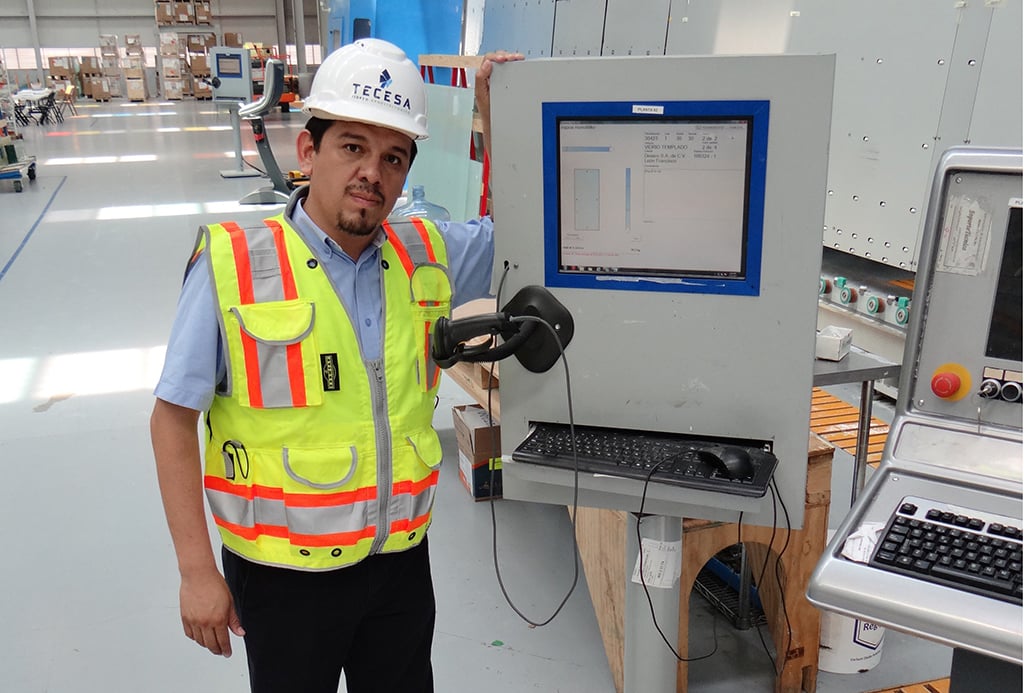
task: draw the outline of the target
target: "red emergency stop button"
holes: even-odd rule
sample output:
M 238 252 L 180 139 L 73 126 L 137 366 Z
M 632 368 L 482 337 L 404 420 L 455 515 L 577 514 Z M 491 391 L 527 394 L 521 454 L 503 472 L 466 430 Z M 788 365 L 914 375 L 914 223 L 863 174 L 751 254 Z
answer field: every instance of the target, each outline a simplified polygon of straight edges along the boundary
M 942 398 L 950 398 L 957 394 L 961 387 L 961 379 L 958 374 L 951 372 L 938 372 L 933 377 L 931 381 L 931 389 L 936 396 Z

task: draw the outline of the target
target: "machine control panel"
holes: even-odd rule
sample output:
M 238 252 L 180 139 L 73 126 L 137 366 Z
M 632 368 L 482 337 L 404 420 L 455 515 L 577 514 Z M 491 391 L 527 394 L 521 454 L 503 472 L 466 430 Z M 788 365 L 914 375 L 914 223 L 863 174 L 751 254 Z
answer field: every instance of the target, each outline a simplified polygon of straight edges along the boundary
M 964 422 L 1020 427 L 1022 388 L 1022 247 L 1020 177 L 998 172 L 960 171 L 948 176 L 946 195 L 936 213 L 941 213 L 940 232 L 936 239 L 936 257 L 917 341 L 920 345 L 908 407 L 921 413 L 959 419 Z

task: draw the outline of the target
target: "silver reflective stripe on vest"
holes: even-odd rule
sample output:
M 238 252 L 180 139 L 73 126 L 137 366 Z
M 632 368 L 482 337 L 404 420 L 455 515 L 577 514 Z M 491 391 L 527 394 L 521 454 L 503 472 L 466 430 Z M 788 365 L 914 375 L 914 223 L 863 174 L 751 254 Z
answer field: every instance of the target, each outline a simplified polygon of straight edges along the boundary
M 230 493 L 207 489 L 207 496 L 214 515 L 229 523 L 247 528 L 254 528 L 258 525 L 270 527 L 286 527 L 291 534 L 317 536 L 344 533 L 359 533 L 365 528 L 367 510 L 374 500 L 349 503 L 333 507 L 288 507 L 284 501 L 257 497 L 251 501 Z
M 280 263 L 272 230 L 264 225 L 243 228 L 247 243 L 255 302 L 282 301 L 284 297 Z

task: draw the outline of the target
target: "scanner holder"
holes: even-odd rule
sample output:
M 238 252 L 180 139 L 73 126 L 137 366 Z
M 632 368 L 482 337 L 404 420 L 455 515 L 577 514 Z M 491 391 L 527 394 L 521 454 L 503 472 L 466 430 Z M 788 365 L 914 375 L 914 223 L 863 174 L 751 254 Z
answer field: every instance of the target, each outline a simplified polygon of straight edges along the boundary
M 545 372 L 555 364 L 573 336 L 574 326 L 571 314 L 547 289 L 534 284 L 522 288 L 499 312 L 454 319 L 442 317 L 435 322 L 430 355 L 440 368 L 447 369 L 459 362 L 489 362 L 502 360 L 514 355 L 527 370 L 538 373 Z M 534 320 L 515 320 L 525 316 L 533 316 L 549 324 L 554 329 L 554 334 Z M 467 344 L 468 341 L 487 335 L 487 341 L 477 344 Z

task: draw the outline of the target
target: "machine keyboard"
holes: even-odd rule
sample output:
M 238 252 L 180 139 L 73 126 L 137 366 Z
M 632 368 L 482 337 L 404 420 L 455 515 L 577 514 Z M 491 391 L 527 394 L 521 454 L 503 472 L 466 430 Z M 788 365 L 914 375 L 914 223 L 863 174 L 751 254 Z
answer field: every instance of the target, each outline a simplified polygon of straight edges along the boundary
M 870 561 L 873 566 L 1015 604 L 1022 605 L 1022 532 L 1019 519 L 1007 518 L 977 511 L 936 507 L 937 502 L 907 496 L 891 517 Z
M 512 454 L 513 461 L 572 470 L 578 468 L 580 472 L 621 477 L 688 488 L 752 497 L 764 497 L 778 461 L 774 454 L 762 448 L 697 440 L 678 434 L 583 426 L 575 426 L 576 442 L 574 455 L 573 438 L 568 424 L 535 423 L 530 434 Z M 751 474 L 732 479 L 721 467 L 718 461 L 725 447 L 740 448 L 746 452 L 751 463 Z

